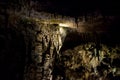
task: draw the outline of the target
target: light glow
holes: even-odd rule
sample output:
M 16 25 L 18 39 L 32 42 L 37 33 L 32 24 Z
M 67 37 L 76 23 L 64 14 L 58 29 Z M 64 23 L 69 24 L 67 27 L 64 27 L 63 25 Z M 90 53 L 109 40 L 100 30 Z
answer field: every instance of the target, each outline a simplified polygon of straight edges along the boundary
M 60 23 L 59 26 L 68 27 L 70 26 L 67 24 Z
M 59 23 L 59 26 L 64 27 L 75 28 L 77 28 L 73 26 L 75 25 L 72 23 L 67 22 L 65 23 Z
M 61 27 L 60 26 L 59 30 L 61 34 L 64 34 L 65 32 L 65 30 Z

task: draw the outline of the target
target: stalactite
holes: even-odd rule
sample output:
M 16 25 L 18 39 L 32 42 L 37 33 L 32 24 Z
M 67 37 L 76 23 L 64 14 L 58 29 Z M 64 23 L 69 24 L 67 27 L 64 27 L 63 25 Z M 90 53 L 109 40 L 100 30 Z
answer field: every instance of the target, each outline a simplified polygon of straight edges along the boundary
M 24 80 L 52 80 L 53 74 L 52 74 L 54 66 L 55 61 L 54 61 L 56 56 L 54 55 L 58 55 L 60 54 L 59 52 L 62 46 L 62 42 L 64 37 L 65 37 L 65 33 L 63 29 L 61 33 L 61 28 L 58 26 L 48 24 L 50 25 L 42 25 L 42 27 L 40 22 L 39 24 L 41 25 L 37 26 L 31 26 L 34 28 L 31 28 L 28 26 L 27 25 L 25 31 L 23 31 L 23 34 L 26 34 L 26 39 L 25 37 L 26 43 L 26 47 L 27 47 L 26 49 L 28 50 L 29 44 L 31 44 L 31 49 L 29 49 L 30 51 L 26 51 L 28 52 L 26 53 L 30 55 L 27 60 L 25 68 L 24 76 Z M 39 30 L 36 31 L 36 27 L 40 27 Z M 29 40 L 31 43 L 28 43 Z

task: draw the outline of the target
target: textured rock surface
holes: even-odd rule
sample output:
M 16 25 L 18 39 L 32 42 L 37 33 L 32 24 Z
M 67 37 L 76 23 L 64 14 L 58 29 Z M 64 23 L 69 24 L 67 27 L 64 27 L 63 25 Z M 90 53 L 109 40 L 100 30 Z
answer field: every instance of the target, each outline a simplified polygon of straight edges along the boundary
M 26 63 L 25 72 L 25 77 L 24 75 L 25 80 L 52 80 L 52 78 L 53 74 L 52 76 L 53 67 L 55 60 L 54 60 L 57 54 L 58 56 L 59 54 L 59 52 L 62 45 L 62 41 L 61 36 L 62 34 L 60 32 L 59 26 L 52 25 L 48 25 L 40 23 L 36 26 L 32 26 L 32 24 L 30 24 L 26 24 L 25 29 L 26 27 L 27 33 L 25 36 L 27 37 L 26 40 L 27 40 L 28 38 L 30 43 L 26 42 L 28 44 L 28 48 L 30 46 L 31 48 L 29 52 L 30 53 L 26 53 L 29 55 L 28 60 Z M 35 27 L 39 27 L 41 29 L 37 31 L 35 31 L 35 29 L 34 31 Z M 31 23 L 31 22 L 29 22 L 29 18 L 28 20 L 27 18 L 28 22 L 29 23 Z M 23 23 L 21 27 L 24 26 Z
M 119 63 L 120 59 L 120 53 L 119 46 L 114 47 L 110 47 L 107 43 L 112 43 L 111 39 L 113 41 L 115 37 L 117 42 L 119 42 L 120 38 L 119 40 L 117 36 L 110 38 L 111 34 L 108 33 L 107 37 L 106 39 L 106 35 L 102 35 L 95 32 L 91 33 L 90 34 L 84 31 L 83 32 L 85 33 L 79 33 L 81 28 L 74 29 L 69 28 L 61 27 L 56 24 L 53 23 L 55 23 L 57 19 L 53 20 L 50 18 L 52 22 L 48 21 L 47 21 L 46 17 L 45 20 L 39 19 L 45 17 L 41 16 L 41 15 L 45 13 L 42 13 L 39 18 L 37 18 L 40 14 L 36 15 L 35 14 L 31 16 L 26 14 L 28 12 L 26 11 L 25 15 L 21 12 L 22 13 L 13 12 L 11 11 L 8 18 L 8 23 L 6 17 L 6 22 L 4 22 L 4 18 L 0 16 L 1 21 L 3 20 L 0 24 L 1 32 L 0 30 L 1 50 L 1 61 L 5 59 L 6 63 L 2 63 L 3 66 L 7 66 L 9 67 L 5 67 L 9 73 L 7 74 L 2 71 L 4 75 L 8 75 L 13 72 L 11 71 L 15 68 L 14 75 L 8 76 L 10 79 L 17 80 L 21 80 L 23 79 L 22 75 L 24 70 L 24 80 L 97 80 L 95 79 L 102 80 L 110 80 L 119 79 L 120 73 L 119 69 L 120 65 Z M 92 26 L 94 25 L 92 24 L 84 23 L 83 26 Z M 93 24 L 101 26 L 102 20 L 100 24 L 96 23 Z M 10 60 L 13 60 L 10 62 L 14 62 L 15 63 L 9 64 Z M 21 71 L 17 71 L 19 66 Z M 6 76 L 5 80 L 10 80 Z M 77 25 L 81 27 L 81 23 Z M 16 46 L 21 44 L 21 47 Z M 22 50 L 18 50 L 22 47 L 23 47 Z M 9 54 L 9 52 L 14 54 L 13 55 Z M 89 29 L 93 29 L 95 27 L 93 27 Z M 14 60 L 11 59 L 14 56 Z M 21 59 L 19 65 L 19 59 Z M 12 57 L 9 59 L 9 55 L 10 56 Z M 68 18 L 68 22 L 69 20 L 71 18 Z M 64 37 L 68 37 L 67 39 Z M 11 66 L 15 66 L 15 67 L 11 67 Z M 101 16 L 100 18 L 97 19 L 101 19 Z M 16 51 L 16 53 L 13 52 Z M 115 35 L 117 34 L 116 32 Z M 3 68 L 2 66 L 1 69 Z
M 96 54 L 95 56 L 96 52 L 96 44 L 92 43 L 86 43 L 88 44 L 83 44 L 78 46 L 73 49 L 71 49 L 67 50 L 62 53 L 63 55 L 62 59 L 63 59 L 61 63 L 64 63 L 65 70 L 66 80 L 97 80 L 95 79 L 102 80 L 108 80 L 119 79 L 118 76 L 120 76 L 117 72 L 119 72 L 119 68 L 120 64 L 116 65 L 114 64 L 116 64 L 115 60 L 118 60 L 119 62 L 119 55 L 120 57 L 119 50 L 120 52 L 119 46 L 113 47 L 108 46 L 101 44 L 99 45 L 101 46 L 98 50 L 97 56 Z

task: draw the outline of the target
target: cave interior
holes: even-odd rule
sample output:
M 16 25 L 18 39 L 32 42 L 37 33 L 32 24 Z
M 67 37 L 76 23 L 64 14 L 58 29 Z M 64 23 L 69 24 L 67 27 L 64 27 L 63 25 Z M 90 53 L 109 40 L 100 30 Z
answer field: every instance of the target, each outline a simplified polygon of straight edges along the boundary
M 82 0 L 12 0 L 14 1 L 8 0 L 1 0 L 0 3 L 0 80 L 119 80 L 120 78 L 120 36 L 119 38 L 120 30 L 119 32 L 120 22 L 120 7 L 119 2 L 111 0 Z

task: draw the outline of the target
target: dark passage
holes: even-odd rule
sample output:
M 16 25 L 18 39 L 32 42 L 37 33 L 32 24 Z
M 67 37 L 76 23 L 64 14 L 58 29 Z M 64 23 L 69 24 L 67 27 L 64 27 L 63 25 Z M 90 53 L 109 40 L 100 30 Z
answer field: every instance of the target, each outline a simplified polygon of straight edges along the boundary
M 25 61 L 25 45 L 23 36 L 16 31 L 11 29 L 4 28 L 0 28 L 0 79 L 3 80 L 23 80 L 23 76 Z

